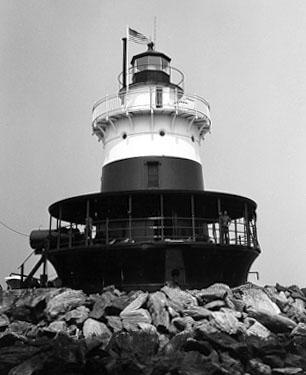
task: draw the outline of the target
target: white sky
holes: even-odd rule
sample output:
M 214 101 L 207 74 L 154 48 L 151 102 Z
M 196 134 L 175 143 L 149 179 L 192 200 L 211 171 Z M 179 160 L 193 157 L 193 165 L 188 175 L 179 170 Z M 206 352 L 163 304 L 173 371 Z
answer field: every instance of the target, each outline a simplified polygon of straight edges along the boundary
M 305 160 L 306 154 L 306 2 L 302 0 L 201 0 L 196 1 L 132 0 L 0 0 L 0 220 L 23 233 L 48 226 L 48 206 L 55 201 L 71 196 L 98 191 L 100 186 L 102 147 L 91 134 L 91 109 L 94 102 L 107 94 L 115 93 L 118 89 L 117 76 L 121 70 L 122 58 L 121 41 L 127 24 L 146 35 L 153 35 L 153 19 L 157 16 L 157 49 L 172 57 L 172 64 L 184 72 L 186 92 L 203 96 L 210 102 L 212 109 L 212 134 L 207 136 L 203 149 L 203 163 L 206 188 L 247 196 L 258 203 L 258 231 L 262 253 L 253 266 L 253 271 L 260 271 L 260 284 L 274 283 L 306 285 L 306 232 L 305 228 L 306 190 Z M 3 277 L 14 270 L 31 251 L 27 239 L 0 226 L 0 283 L 4 286 Z M 142 46 L 132 45 L 130 55 L 144 51 Z

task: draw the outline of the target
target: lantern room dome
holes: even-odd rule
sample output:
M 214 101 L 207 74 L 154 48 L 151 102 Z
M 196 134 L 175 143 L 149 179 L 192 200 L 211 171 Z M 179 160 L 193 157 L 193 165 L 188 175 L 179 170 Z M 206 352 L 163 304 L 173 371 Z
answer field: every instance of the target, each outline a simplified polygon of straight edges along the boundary
M 169 66 L 169 64 L 171 60 L 171 58 L 161 52 L 156 51 L 155 52 L 153 43 L 149 43 L 151 44 L 148 44 L 148 49 L 144 52 L 136 55 L 132 57 L 131 63 L 134 68 L 135 65 L 140 66 L 149 66 L 150 64 L 150 68 L 152 68 L 156 70 L 161 70 Z

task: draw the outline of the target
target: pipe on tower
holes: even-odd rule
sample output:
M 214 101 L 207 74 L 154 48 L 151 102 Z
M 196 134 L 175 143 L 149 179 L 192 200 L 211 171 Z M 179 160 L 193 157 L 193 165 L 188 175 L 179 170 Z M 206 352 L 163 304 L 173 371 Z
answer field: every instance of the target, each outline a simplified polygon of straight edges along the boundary
M 127 67 L 126 62 L 127 44 L 127 39 L 125 36 L 123 39 L 122 37 L 123 47 L 123 75 L 122 84 L 123 88 L 126 88 L 126 79 Z

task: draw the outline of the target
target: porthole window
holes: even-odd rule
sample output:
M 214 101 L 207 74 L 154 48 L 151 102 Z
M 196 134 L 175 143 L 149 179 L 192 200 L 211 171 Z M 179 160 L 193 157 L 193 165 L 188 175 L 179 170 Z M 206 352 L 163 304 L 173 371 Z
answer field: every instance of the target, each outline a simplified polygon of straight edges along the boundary
M 161 135 L 159 136 L 165 136 L 165 131 L 164 130 L 160 130 L 159 134 Z
M 123 139 L 126 139 L 127 138 L 127 134 L 125 133 L 123 133 L 122 136 Z

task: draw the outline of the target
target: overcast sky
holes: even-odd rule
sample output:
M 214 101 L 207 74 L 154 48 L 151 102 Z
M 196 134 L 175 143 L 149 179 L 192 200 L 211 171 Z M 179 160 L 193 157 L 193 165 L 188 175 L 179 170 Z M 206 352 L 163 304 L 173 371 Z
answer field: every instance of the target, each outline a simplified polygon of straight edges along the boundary
M 157 16 L 157 49 L 171 56 L 173 65 L 184 72 L 186 93 L 201 95 L 210 102 L 212 110 L 212 133 L 206 137 L 202 154 L 206 189 L 221 191 L 247 196 L 258 203 L 258 232 L 262 253 L 251 269 L 260 273 L 260 284 L 306 285 L 306 177 L 305 168 L 306 144 L 306 2 L 302 0 L 201 0 L 196 1 L 132 0 L 0 0 L 0 221 L 27 235 L 33 229 L 48 227 L 48 206 L 55 201 L 71 196 L 99 191 L 103 155 L 101 145 L 91 134 L 91 108 L 95 101 L 118 90 L 117 77 L 121 70 L 122 58 L 121 40 L 127 25 L 147 35 L 153 35 L 154 16 Z M 17 267 L 31 251 L 27 237 L 19 235 L 0 225 L 0 283 L 4 285 L 3 278 Z M 144 50 L 142 46 L 131 45 L 130 56 Z

